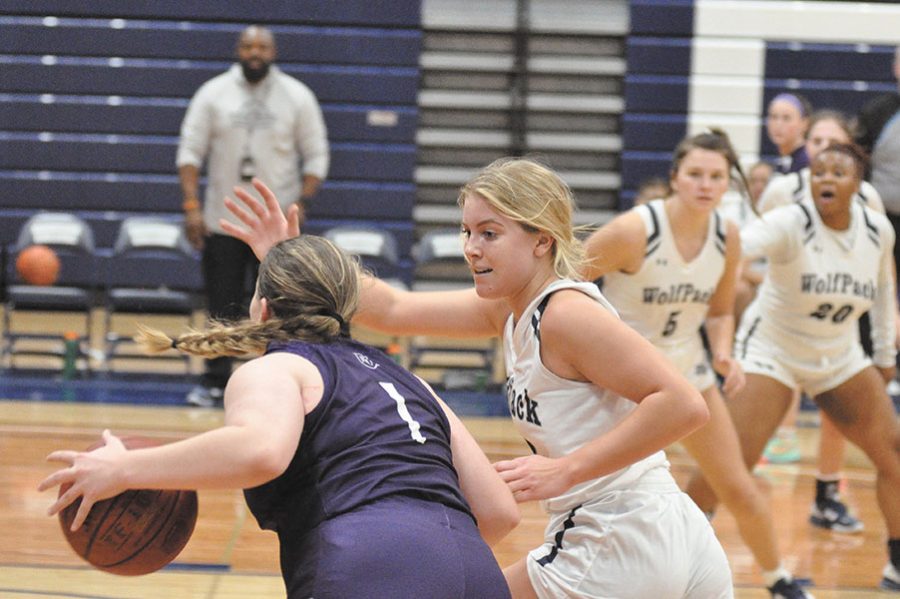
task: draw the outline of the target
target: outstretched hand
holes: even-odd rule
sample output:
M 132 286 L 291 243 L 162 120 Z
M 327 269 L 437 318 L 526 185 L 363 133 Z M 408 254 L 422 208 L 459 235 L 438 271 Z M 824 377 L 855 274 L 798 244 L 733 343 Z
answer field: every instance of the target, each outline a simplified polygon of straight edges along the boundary
M 225 232 L 247 244 L 261 262 L 272 247 L 279 242 L 299 235 L 299 210 L 297 204 L 293 204 L 287 209 L 287 214 L 283 213 L 275 195 L 261 180 L 254 178 L 251 183 L 263 199 L 262 204 L 246 191 L 238 187 L 234 187 L 234 193 L 244 206 L 227 196 L 224 200 L 226 208 L 240 220 L 245 226 L 238 225 L 224 219 L 220 220 L 219 224 Z
M 39 483 L 38 490 L 43 491 L 59 485 L 71 484 L 48 510 L 48 515 L 52 516 L 58 513 L 81 497 L 81 502 L 71 526 L 71 531 L 76 531 L 83 523 L 95 503 L 114 496 L 126 490 L 121 484 L 117 466 L 120 459 L 127 451 L 122 441 L 108 430 L 104 430 L 102 436 L 104 445 L 89 452 L 69 450 L 55 451 L 48 455 L 47 461 L 65 463 L 69 467 L 58 470 Z

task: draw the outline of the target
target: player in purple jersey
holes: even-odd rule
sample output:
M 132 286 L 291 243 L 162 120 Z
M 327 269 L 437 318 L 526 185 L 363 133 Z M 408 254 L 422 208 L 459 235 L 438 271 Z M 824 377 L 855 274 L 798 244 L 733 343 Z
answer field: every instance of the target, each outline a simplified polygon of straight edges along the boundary
M 498 542 L 519 522 L 519 512 L 514 497 L 461 422 L 421 379 L 408 372 L 379 350 L 351 340 L 347 325 L 358 306 L 360 273 L 357 262 L 324 238 L 305 236 L 288 240 L 273 248 L 262 263 L 249 319 L 235 324 L 213 324 L 207 331 L 186 333 L 173 340 L 161 332 L 144 329 L 139 338 L 152 352 L 172 348 L 202 356 L 266 353 L 240 367 L 225 387 L 225 426 L 178 442 L 148 449 L 126 450 L 119 438 L 105 430 L 104 446 L 92 452 L 56 451 L 48 458 L 68 465 L 41 482 L 41 491 L 67 482 L 73 485 L 49 508 L 52 515 L 82 496 L 72 529 L 79 528 L 94 503 L 129 488 L 243 488 L 248 505 L 261 526 L 278 533 L 282 574 L 289 599 L 367 597 L 461 599 L 508 598 L 510 591 L 488 544 Z

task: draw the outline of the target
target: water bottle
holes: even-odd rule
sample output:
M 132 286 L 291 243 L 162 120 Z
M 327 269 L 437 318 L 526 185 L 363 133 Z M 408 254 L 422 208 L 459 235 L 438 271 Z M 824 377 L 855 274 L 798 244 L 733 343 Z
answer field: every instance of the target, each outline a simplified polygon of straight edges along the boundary
M 398 343 L 391 343 L 386 347 L 386 352 L 397 364 L 402 364 L 402 355 L 403 351 L 402 346 Z
M 75 377 L 77 370 L 77 361 L 80 353 L 79 340 L 77 333 L 69 331 L 64 334 L 63 370 L 62 373 L 63 379 L 69 380 Z

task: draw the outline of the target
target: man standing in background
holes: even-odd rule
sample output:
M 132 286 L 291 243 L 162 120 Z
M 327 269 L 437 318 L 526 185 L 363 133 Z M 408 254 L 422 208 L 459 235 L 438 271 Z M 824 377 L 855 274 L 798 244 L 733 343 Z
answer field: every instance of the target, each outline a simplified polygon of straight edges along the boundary
M 244 243 L 224 233 L 219 225 L 220 218 L 235 220 L 222 201 L 237 185 L 255 194 L 249 181 L 257 176 L 273 189 L 286 208 L 294 201 L 300 206 L 301 224 L 303 220 L 303 201 L 314 196 L 328 171 L 329 151 L 326 128 L 316 97 L 309 88 L 274 65 L 276 50 L 274 37 L 270 29 L 252 24 L 240 34 L 237 49 L 238 64 L 202 85 L 192 98 L 183 122 L 176 161 L 182 190 L 186 232 L 193 246 L 201 251 L 207 310 L 210 319 L 231 320 L 246 316 L 246 304 L 252 292 L 258 261 Z M 230 357 L 207 360 L 200 386 L 191 390 L 186 399 L 193 405 L 210 406 L 220 403 L 232 366 Z M 200 172 L 205 161 L 207 166 L 207 185 L 202 203 L 198 193 Z

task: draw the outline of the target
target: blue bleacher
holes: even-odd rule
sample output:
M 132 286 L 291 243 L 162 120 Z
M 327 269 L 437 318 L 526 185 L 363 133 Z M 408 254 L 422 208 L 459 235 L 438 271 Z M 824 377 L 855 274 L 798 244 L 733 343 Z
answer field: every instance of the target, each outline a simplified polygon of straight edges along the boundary
M 621 176 L 623 189 L 635 190 L 643 181 L 652 177 L 661 177 L 668 180 L 672 157 L 671 148 L 670 150 L 653 152 L 649 151 L 624 151 L 621 160 Z
M 332 147 L 331 170 L 318 195 L 308 203 L 306 231 L 314 233 L 339 224 L 363 222 L 390 230 L 398 238 L 401 260 L 394 275 L 408 282 L 412 267 L 415 138 L 421 45 L 420 0 L 332 2 L 328 0 L 306 1 L 300 11 L 293 4 L 266 0 L 251 4 L 233 1 L 210 3 L 165 0 L 107 4 L 84 0 L 5 1 L 0 21 L 0 194 L 0 242 L 3 248 L 15 240 L 20 225 L 36 210 L 69 210 L 87 219 L 95 233 L 101 268 L 89 276 L 100 276 L 122 219 L 146 213 L 182 220 L 180 188 L 174 162 L 180 125 L 189 100 L 200 85 L 233 65 L 238 33 L 250 22 L 272 27 L 278 44 L 278 66 L 307 84 L 320 100 Z M 168 273 L 201 287 L 199 264 L 192 273 Z M 167 267 L 163 262 L 153 268 L 166 275 Z
M 29 169 L 42 170 L 93 171 L 104 170 L 118 172 L 166 174 L 174 171 L 178 138 L 167 136 L 144 136 L 126 135 L 118 136 L 75 134 L 0 133 L 0 169 L 19 170 Z M 415 146 L 410 144 L 373 144 L 340 142 L 331 144 L 331 162 L 329 177 L 336 180 L 411 181 L 415 165 Z
M 895 46 L 862 46 L 858 45 L 770 42 L 766 44 L 765 71 L 767 77 L 775 79 L 795 79 L 879 82 L 897 85 L 892 73 Z
M 177 175 L 165 175 L 24 171 L 0 170 L 0 194 L 4 199 L 0 215 L 12 210 L 32 211 L 41 209 L 62 211 L 70 209 L 139 213 L 151 207 L 158 212 L 180 213 L 182 199 Z M 347 218 L 358 219 L 362 215 L 377 220 L 401 220 L 411 212 L 415 193 L 415 185 L 407 183 L 326 180 L 316 197 L 308 204 L 308 215 L 312 218 Z
M 18 131 L 43 131 L 130 134 L 177 135 L 189 101 L 185 98 L 127 98 L 104 96 L 79 96 L 69 95 L 57 96 L 30 94 L 0 94 L 0 122 L 16 122 Z M 417 120 L 417 111 L 407 106 L 394 106 L 321 104 L 330 141 L 383 142 L 405 142 L 414 138 Z M 372 113 L 391 112 L 396 118 L 396 125 L 370 124 Z
M 139 96 L 190 98 L 203 83 L 227 70 L 232 63 L 211 61 L 184 61 L 165 59 L 122 59 L 111 64 L 107 58 L 56 56 L 54 64 L 44 64 L 48 60 L 35 56 L 0 55 L 0 68 L 4 72 L 0 82 L 0 92 Z M 338 102 L 376 104 L 415 104 L 418 84 L 418 69 L 410 67 L 335 66 L 279 64 L 282 70 L 304 82 L 316 95 L 320 102 Z
M 691 39 L 629 36 L 626 43 L 626 59 L 628 63 L 628 73 L 632 75 L 644 75 L 648 74 L 663 75 L 670 74 L 675 75 L 684 74 L 690 72 L 691 60 Z
M 688 78 L 684 76 L 670 75 L 628 75 L 625 79 L 625 112 L 686 114 L 688 109 Z
M 168 58 L 229 61 L 234 59 L 236 40 L 245 25 L 236 23 L 211 23 L 156 21 L 130 21 L 114 24 L 108 19 L 53 19 L 49 25 L 45 17 L 0 17 L 0 25 L 5 33 L 0 38 L 0 54 L 56 55 L 63 48 L 68 55 L 109 57 Z M 271 28 L 276 36 L 279 62 L 336 65 L 417 66 L 422 37 L 419 31 L 349 27 L 320 27 L 274 24 Z
M 125 18 L 223 22 L 280 24 L 355 25 L 417 28 L 420 21 L 420 0 L 377 0 L 359 1 L 305 0 L 301 6 L 281 0 L 257 0 L 251 3 L 234 1 L 216 2 L 173 0 L 131 0 L 127 2 L 97 2 L 93 0 L 3 0 L 3 10 L 6 15 L 18 15 Z
M 663 148 L 674 148 L 683 138 L 687 133 L 687 117 L 683 114 L 654 114 L 628 113 L 622 117 L 622 132 L 623 146 L 631 150 L 657 150 Z
M 674 36 L 689 36 L 693 34 L 694 18 L 694 0 L 631 0 L 629 4 L 630 12 L 630 28 L 633 35 L 645 35 L 664 34 Z

